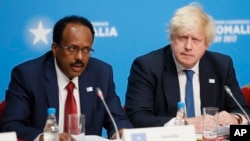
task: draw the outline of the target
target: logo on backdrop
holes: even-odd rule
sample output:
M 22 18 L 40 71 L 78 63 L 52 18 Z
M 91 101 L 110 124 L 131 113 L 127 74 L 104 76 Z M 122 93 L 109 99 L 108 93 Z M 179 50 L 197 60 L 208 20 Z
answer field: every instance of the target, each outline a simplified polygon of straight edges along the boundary
M 250 20 L 242 19 L 234 20 L 217 20 L 215 21 L 216 27 L 216 35 L 214 43 L 235 43 L 242 37 L 243 39 L 243 36 L 250 36 Z
M 108 23 L 110 22 L 104 21 L 106 22 L 92 22 L 92 23 L 94 27 L 96 37 L 117 37 L 118 35 L 118 34 L 117 30 L 115 26 L 112 26 Z
M 44 21 L 41 20 L 37 22 L 37 24 L 36 28 L 29 28 L 29 32 L 33 35 L 33 45 L 35 45 L 39 43 L 42 43 L 46 45 L 48 44 L 48 35 L 51 31 L 52 33 L 52 27 L 45 27 L 44 25 Z M 106 22 L 92 22 L 92 23 L 94 27 L 96 37 L 116 37 L 118 36 L 118 32 L 115 26 L 112 26 L 108 23 L 110 22 L 104 21 Z
M 37 44 L 38 42 L 42 42 L 47 45 L 48 44 L 47 35 L 53 30 L 50 28 L 45 28 L 42 21 L 39 21 L 37 28 L 33 29 L 31 29 L 28 31 L 34 35 L 33 45 Z

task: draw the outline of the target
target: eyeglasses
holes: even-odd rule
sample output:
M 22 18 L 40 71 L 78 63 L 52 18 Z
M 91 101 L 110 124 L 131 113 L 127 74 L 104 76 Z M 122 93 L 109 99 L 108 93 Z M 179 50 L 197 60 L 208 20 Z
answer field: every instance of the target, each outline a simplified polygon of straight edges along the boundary
M 87 47 L 80 48 L 76 46 L 66 46 L 61 44 L 57 44 L 58 46 L 64 48 L 68 50 L 68 52 L 69 52 L 73 54 L 77 54 L 80 50 L 85 54 L 89 55 L 90 54 L 95 51 L 91 48 Z

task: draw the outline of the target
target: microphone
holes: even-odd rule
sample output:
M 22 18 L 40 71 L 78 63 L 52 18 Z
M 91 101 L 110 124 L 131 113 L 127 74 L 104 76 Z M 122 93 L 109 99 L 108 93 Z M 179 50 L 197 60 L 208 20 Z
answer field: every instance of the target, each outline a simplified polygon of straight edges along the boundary
M 96 89 L 98 97 L 100 97 L 100 98 L 104 105 L 106 110 L 107 111 L 110 118 L 114 126 L 116 134 L 117 140 L 121 140 L 118 130 L 117 126 L 112 115 L 111 114 L 111 113 L 104 99 L 103 94 L 100 88 L 98 86 Z
M 238 106 L 244 114 L 247 119 L 248 123 L 249 124 L 250 124 L 250 120 L 249 117 L 246 112 L 239 103 L 236 99 L 231 91 L 231 89 L 226 85 L 225 84 L 224 88 L 227 94 L 229 94 L 233 99 Z

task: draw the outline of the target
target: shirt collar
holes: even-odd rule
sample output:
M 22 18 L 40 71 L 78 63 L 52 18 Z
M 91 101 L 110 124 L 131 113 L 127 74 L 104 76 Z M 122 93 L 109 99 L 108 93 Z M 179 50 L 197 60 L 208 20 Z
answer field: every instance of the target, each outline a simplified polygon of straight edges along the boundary
M 78 77 L 74 77 L 72 80 L 69 80 L 69 79 L 60 69 L 57 64 L 56 59 L 55 57 L 54 60 L 55 64 L 54 62 L 56 70 L 56 72 L 58 81 L 58 85 L 61 86 L 63 86 L 64 89 L 70 81 L 72 81 L 74 84 L 76 89 L 77 88 L 78 90 Z
M 179 63 L 176 59 L 174 55 L 175 54 L 172 54 L 176 65 L 177 71 L 178 73 L 184 70 L 186 70 L 186 68 Z M 195 65 L 194 67 L 188 69 L 188 70 L 192 70 L 197 74 L 199 74 L 199 66 L 198 68 L 199 64 L 200 61 L 198 61 Z

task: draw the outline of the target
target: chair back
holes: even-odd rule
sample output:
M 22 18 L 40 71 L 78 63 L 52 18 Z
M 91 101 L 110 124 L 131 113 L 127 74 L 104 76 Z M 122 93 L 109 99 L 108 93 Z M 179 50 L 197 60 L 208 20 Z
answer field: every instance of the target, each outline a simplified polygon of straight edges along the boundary
M 241 88 L 241 92 L 242 92 L 246 101 L 249 106 L 250 106 L 250 84 L 247 85 Z
M 6 101 L 4 99 L 0 104 L 0 122 L 2 120 L 3 112 L 5 107 Z

